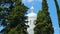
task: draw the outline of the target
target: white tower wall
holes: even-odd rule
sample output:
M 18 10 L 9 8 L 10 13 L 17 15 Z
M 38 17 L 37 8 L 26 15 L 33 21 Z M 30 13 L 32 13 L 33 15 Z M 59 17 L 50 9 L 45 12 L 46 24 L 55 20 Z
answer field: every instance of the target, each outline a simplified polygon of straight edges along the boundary
M 27 14 L 28 18 L 28 20 L 27 18 L 29 27 L 27 30 L 28 34 L 34 34 L 34 30 L 36 18 L 37 18 L 37 14 L 34 13 L 34 9 L 35 8 L 31 7 L 31 13 Z

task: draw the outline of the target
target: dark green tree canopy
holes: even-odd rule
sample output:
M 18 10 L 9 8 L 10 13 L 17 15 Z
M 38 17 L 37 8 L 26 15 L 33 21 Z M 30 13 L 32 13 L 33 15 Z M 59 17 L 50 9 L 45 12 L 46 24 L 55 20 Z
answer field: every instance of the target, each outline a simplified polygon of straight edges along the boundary
M 47 1 L 46 0 L 42 0 L 42 10 L 46 12 L 47 10 L 48 12 L 48 8 Z
M 13 33 L 11 32 L 15 31 L 13 32 L 17 32 L 15 33 L 18 34 L 18 33 L 20 34 L 24 33 L 22 34 L 26 34 L 27 33 L 26 29 L 27 31 L 27 25 L 24 24 L 28 22 L 25 21 L 27 18 L 25 15 L 28 8 L 22 3 L 22 0 L 0 0 L 0 4 L 1 2 L 0 7 L 0 16 L 3 16 L 1 18 L 2 20 L 3 18 L 2 23 L 1 25 L 6 26 L 1 32 L 4 32 L 4 34 L 11 34 L 9 33 L 15 34 Z M 17 30 L 15 29 L 19 29 L 19 32 Z M 19 28 L 20 25 L 20 30 Z M 12 31 L 10 30 L 14 30 Z M 21 33 L 19 33 L 20 31 Z M 6 5 L 8 6 L 5 6 Z M 21 31 L 21 29 L 22 29 L 22 30 Z
M 42 10 L 38 12 L 37 18 L 34 30 L 34 34 L 54 34 L 54 29 L 53 29 L 51 20 L 50 15 L 48 11 L 48 7 L 47 0 L 42 0 Z

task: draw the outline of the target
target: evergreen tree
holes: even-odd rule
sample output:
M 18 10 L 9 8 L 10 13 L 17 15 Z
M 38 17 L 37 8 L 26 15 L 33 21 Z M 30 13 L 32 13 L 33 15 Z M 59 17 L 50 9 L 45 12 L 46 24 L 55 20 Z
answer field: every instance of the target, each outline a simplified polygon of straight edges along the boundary
M 1 4 L 0 5 L 1 7 L 0 7 L 0 14 L 1 15 L 3 20 L 2 20 L 2 24 L 1 25 L 5 26 L 5 28 L 1 32 L 4 32 L 4 34 L 27 34 L 27 25 L 25 25 L 26 22 L 25 20 L 28 18 L 25 15 L 28 8 L 22 3 L 22 0 L 0 0 L 1 2 L 0 2 Z M 5 7 L 6 4 L 9 5 L 8 8 L 7 7 Z M 2 11 L 4 11 L 2 12 Z M 3 6 L 4 6 L 4 7 Z M 1 10 L 2 9 L 2 10 Z M 5 12 L 6 11 L 6 12 Z
M 38 12 L 36 24 L 34 25 L 36 25 L 34 29 L 34 34 L 54 34 L 54 28 L 53 30 L 51 19 L 49 14 L 48 9 L 47 1 L 46 0 L 42 0 L 42 10 Z
M 59 28 L 60 26 L 60 15 L 59 6 L 57 0 L 54 0 L 56 7 L 57 12 L 58 16 Z

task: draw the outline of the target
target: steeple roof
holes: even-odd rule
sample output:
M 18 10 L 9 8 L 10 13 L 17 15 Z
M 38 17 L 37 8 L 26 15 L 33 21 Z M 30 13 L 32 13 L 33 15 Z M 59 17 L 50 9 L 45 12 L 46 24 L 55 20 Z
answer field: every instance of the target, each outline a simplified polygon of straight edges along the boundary
M 31 12 L 34 12 L 34 7 L 33 6 L 30 8 Z
M 26 15 L 29 17 L 36 17 L 38 15 L 34 13 L 34 7 L 33 6 L 29 9 L 32 11 L 28 14 Z

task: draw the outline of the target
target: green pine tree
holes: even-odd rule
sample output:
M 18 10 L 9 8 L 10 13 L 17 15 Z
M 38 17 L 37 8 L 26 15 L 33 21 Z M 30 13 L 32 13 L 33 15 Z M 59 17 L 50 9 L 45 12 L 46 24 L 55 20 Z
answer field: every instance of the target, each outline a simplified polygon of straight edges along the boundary
M 0 2 L 2 6 L 0 8 L 0 15 L 4 17 L 2 17 L 3 20 L 1 25 L 6 26 L 1 32 L 4 32 L 4 34 L 27 34 L 27 25 L 25 25 L 26 21 L 25 21 L 27 18 L 25 15 L 28 8 L 22 3 L 22 0 L 4 0 L 6 1 L 3 0 Z M 3 5 L 7 5 L 5 4 L 9 4 L 9 7 L 8 8 Z M 2 10 L 1 11 L 1 9 L 2 9 Z M 2 13 L 2 11 L 3 11 L 3 12 Z M 6 12 L 5 13 L 5 11 L 6 11 Z
M 46 0 L 42 0 L 42 10 L 38 12 L 36 24 L 34 25 L 36 25 L 34 29 L 34 34 L 54 34 L 54 28 L 53 30 L 51 19 L 49 14 L 48 9 L 47 1 Z
M 54 0 L 56 7 L 57 12 L 58 16 L 59 28 L 60 26 L 60 15 L 59 6 L 57 0 Z

